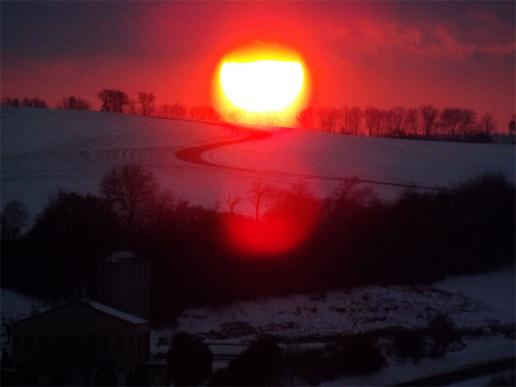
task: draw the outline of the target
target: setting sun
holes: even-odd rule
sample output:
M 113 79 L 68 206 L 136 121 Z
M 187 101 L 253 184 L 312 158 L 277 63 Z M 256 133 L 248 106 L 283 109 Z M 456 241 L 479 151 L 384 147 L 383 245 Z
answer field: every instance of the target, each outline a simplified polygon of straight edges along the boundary
M 247 62 L 226 62 L 222 64 L 220 75 L 221 86 L 225 94 L 234 105 L 250 112 L 281 112 L 296 99 L 303 86 L 304 72 L 301 63 L 294 61 L 262 60 Z
M 299 54 L 288 49 L 275 47 L 246 48 L 229 53 L 221 60 L 215 76 L 215 98 L 219 109 L 232 115 L 236 121 L 241 121 L 253 123 L 270 123 L 288 125 L 292 124 L 298 111 L 304 107 L 308 92 L 308 79 L 306 66 Z

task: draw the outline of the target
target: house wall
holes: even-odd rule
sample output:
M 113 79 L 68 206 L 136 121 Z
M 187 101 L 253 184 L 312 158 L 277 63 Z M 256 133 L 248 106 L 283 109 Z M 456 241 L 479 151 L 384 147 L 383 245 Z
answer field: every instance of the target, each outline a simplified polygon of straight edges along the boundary
M 149 328 L 147 324 L 133 325 L 79 303 L 75 303 L 42 314 L 33 318 L 16 323 L 13 327 L 13 362 L 17 368 L 24 368 L 34 364 L 51 367 L 54 363 L 63 366 L 80 366 L 93 367 L 102 365 L 125 369 L 132 367 L 147 360 L 149 353 Z

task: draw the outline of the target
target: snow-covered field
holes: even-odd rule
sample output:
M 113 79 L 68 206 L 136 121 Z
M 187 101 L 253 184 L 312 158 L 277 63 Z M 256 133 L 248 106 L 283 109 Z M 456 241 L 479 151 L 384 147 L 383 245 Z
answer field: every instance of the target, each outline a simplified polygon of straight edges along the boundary
M 185 311 L 177 320 L 177 327 L 154 332 L 156 336 L 166 336 L 176 331 L 184 331 L 202 335 L 211 340 L 227 340 L 231 342 L 245 342 L 261 334 L 271 334 L 283 336 L 298 337 L 309 336 L 313 337 L 344 333 L 353 333 L 394 326 L 412 328 L 423 327 L 428 323 L 429 319 L 439 313 L 446 313 L 459 327 L 468 328 L 513 324 L 515 320 L 515 277 L 514 266 L 497 271 L 480 275 L 450 278 L 427 286 L 407 287 L 382 287 L 372 286 L 353 289 L 349 291 L 336 291 L 319 294 L 304 294 L 270 298 L 241 302 L 218 308 L 196 308 Z
M 437 359 L 425 359 L 417 363 L 388 358 L 388 366 L 378 372 L 368 376 L 339 379 L 327 385 L 389 385 L 453 370 L 469 365 L 515 355 L 515 340 L 496 333 L 496 327 L 513 327 L 515 323 L 515 269 L 513 265 L 487 274 L 450 278 L 427 286 L 409 287 L 367 287 L 354 289 L 348 292 L 338 291 L 321 294 L 304 294 L 242 302 L 218 308 L 196 308 L 185 311 L 177 320 L 177 326 L 154 329 L 151 335 L 152 352 L 156 355 L 163 354 L 168 348 L 170 336 L 179 331 L 188 332 L 205 338 L 215 355 L 236 355 L 245 350 L 247 344 L 261 334 L 270 334 L 295 339 L 303 347 L 320 345 L 333 335 L 371 331 L 375 329 L 399 326 L 410 328 L 423 328 L 432 317 L 439 313 L 446 313 L 459 328 L 486 328 L 487 336 L 464 339 L 464 346 Z M 216 357 L 215 367 L 224 367 L 228 359 Z
M 514 356 L 515 352 L 515 338 L 505 337 L 492 328 L 515 326 L 515 268 L 512 266 L 486 274 L 450 278 L 427 286 L 409 287 L 365 287 L 346 291 L 337 291 L 320 294 L 303 294 L 235 303 L 224 307 L 189 309 L 180 315 L 175 326 L 155 328 L 151 333 L 151 351 L 158 361 L 169 348 L 170 337 L 178 331 L 189 332 L 205 338 L 215 355 L 215 368 L 223 367 L 231 357 L 244 351 L 248 343 L 261 334 L 271 334 L 306 341 L 302 346 L 319 346 L 331 335 L 362 332 L 395 326 L 413 328 L 424 327 L 430 318 L 438 313 L 445 313 L 461 328 L 474 328 L 481 327 L 487 329 L 487 336 L 464 339 L 464 346 L 437 359 L 423 359 L 418 364 L 388 357 L 388 366 L 376 373 L 366 376 L 341 379 L 324 384 L 333 385 L 383 385 L 396 383 L 453 370 L 476 363 Z M 8 289 L 2 289 L 1 295 L 2 331 L 2 347 L 7 344 L 5 328 L 12 322 L 30 316 L 33 312 L 46 310 L 50 305 Z
M 74 191 L 82 193 L 97 193 L 99 180 L 105 172 L 115 166 L 128 163 L 138 163 L 153 171 L 162 187 L 197 204 L 212 206 L 225 198 L 228 192 L 246 199 L 250 185 L 258 179 L 280 187 L 288 187 L 291 183 L 305 182 L 315 194 L 329 195 L 337 182 L 312 176 L 331 177 L 348 177 L 435 186 L 448 186 L 485 172 L 501 172 L 514 181 L 515 146 L 503 144 L 472 144 L 417 141 L 345 136 L 294 129 L 274 129 L 271 136 L 265 139 L 237 144 L 210 150 L 203 154 L 204 159 L 213 163 L 241 169 L 219 168 L 207 165 L 198 165 L 178 160 L 174 151 L 188 147 L 245 137 L 245 132 L 228 126 L 187 121 L 156 119 L 108 113 L 19 108 L 3 108 L 1 112 L 1 163 L 2 203 L 15 198 L 23 200 L 33 216 L 46 204 L 48 195 L 60 190 Z M 399 188 L 387 187 L 375 187 L 384 198 L 399 194 Z M 249 204 L 245 200 L 237 209 L 244 212 Z

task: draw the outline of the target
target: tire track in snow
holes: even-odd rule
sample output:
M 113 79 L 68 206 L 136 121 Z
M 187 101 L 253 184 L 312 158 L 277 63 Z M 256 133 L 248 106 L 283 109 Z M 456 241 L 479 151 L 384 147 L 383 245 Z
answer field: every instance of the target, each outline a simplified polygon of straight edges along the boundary
M 255 168 L 247 168 L 221 164 L 209 160 L 202 156 L 207 152 L 224 147 L 242 143 L 267 139 L 271 137 L 273 133 L 263 130 L 241 127 L 239 128 L 248 134 L 241 138 L 188 147 L 175 151 L 175 157 L 184 162 L 191 163 L 199 165 L 249 173 L 258 173 L 272 177 L 283 178 L 289 178 L 330 181 L 342 181 L 350 178 L 349 177 L 335 176 L 329 176 L 275 171 L 263 170 Z M 406 188 L 437 191 L 451 191 L 451 189 L 444 187 L 413 184 L 359 178 L 356 180 L 360 183 L 375 185 L 388 186 L 398 188 Z

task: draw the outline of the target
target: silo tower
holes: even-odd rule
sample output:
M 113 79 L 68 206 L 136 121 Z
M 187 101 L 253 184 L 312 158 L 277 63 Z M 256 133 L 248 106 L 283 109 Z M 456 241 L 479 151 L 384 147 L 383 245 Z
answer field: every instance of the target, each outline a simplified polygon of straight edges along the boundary
M 150 282 L 151 266 L 149 261 L 141 257 L 130 251 L 119 251 L 108 256 L 99 266 L 99 297 L 100 301 L 113 307 L 148 319 L 150 316 Z

